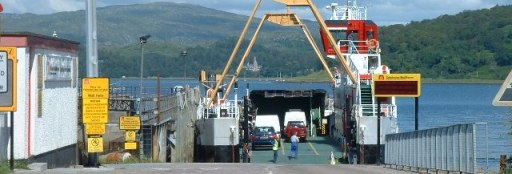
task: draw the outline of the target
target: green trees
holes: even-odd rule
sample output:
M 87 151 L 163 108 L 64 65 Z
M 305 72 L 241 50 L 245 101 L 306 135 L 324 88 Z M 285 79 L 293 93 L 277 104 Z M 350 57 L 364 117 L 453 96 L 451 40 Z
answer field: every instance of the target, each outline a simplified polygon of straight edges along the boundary
M 391 66 L 395 72 L 421 72 L 425 78 L 456 78 L 463 79 L 467 78 L 488 79 L 503 79 L 508 73 L 501 73 L 506 70 L 512 63 L 512 19 L 508 15 L 512 9 L 512 6 L 496 6 L 492 8 L 474 11 L 465 11 L 453 16 L 444 15 L 432 20 L 426 20 L 419 22 L 412 22 L 406 25 L 394 25 L 381 28 L 381 34 L 383 62 Z

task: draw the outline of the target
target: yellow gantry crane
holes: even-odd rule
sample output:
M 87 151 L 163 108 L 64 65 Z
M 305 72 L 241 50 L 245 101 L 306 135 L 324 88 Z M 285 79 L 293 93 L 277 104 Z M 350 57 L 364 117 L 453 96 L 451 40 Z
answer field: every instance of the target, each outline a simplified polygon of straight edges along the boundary
M 224 100 L 227 98 L 232 87 L 244 65 L 246 60 L 250 53 L 256 41 L 262 26 L 267 21 L 284 26 L 301 27 L 304 33 L 322 64 L 324 68 L 327 72 L 332 82 L 334 83 L 335 79 L 326 62 L 323 57 L 323 55 L 318 47 L 306 25 L 301 22 L 297 15 L 291 12 L 290 7 L 309 7 L 314 15 L 322 31 L 326 33 L 330 45 L 334 48 L 336 48 L 335 40 L 328 30 L 323 18 L 320 14 L 316 6 L 312 2 L 312 0 L 273 0 L 276 2 L 282 3 L 286 5 L 288 9 L 288 13 L 278 14 L 265 14 L 258 26 L 236 70 L 234 75 L 229 84 L 227 89 L 222 98 Z M 250 16 L 245 25 L 243 30 L 227 63 L 214 88 L 211 97 L 216 98 L 217 93 L 221 84 L 231 67 L 231 65 L 249 28 L 252 21 L 260 5 L 262 0 L 258 0 Z M 345 71 L 349 76 L 352 82 L 356 84 L 356 78 L 345 58 L 339 49 L 334 49 L 337 57 L 340 61 Z M 211 99 L 207 105 L 209 107 L 213 101 Z

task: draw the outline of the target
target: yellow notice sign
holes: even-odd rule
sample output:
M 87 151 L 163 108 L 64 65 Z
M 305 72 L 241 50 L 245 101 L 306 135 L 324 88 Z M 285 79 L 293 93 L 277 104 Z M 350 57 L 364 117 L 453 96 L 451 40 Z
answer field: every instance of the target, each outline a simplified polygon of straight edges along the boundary
M 86 134 L 91 135 L 101 135 L 105 134 L 105 126 L 106 128 L 105 124 L 86 124 Z
M 137 149 L 137 143 L 131 142 L 126 142 L 124 143 L 125 145 L 125 149 L 128 150 Z
M 108 99 L 93 99 L 83 98 L 83 105 L 82 109 L 83 115 L 83 123 L 89 124 L 90 123 L 108 123 L 108 114 L 109 108 L 108 103 Z
M 85 78 L 83 79 L 82 80 L 82 96 L 83 98 L 96 99 L 108 99 L 109 97 L 109 79 L 107 78 Z
M 17 55 L 17 47 L 0 47 L 0 112 L 16 111 L 17 109 L 17 62 L 18 64 Z
M 138 116 L 121 116 L 119 122 L 120 130 L 139 130 L 140 128 L 140 117 Z
M 125 136 L 125 141 L 131 142 L 129 141 L 135 141 L 136 139 L 136 135 L 135 131 L 126 131 Z
M 373 94 L 377 97 L 419 97 L 421 94 L 421 74 L 374 74 L 373 79 Z
M 101 137 L 97 137 L 99 138 L 88 138 L 88 147 L 87 145 L 88 153 L 104 152 L 103 151 L 103 138 Z

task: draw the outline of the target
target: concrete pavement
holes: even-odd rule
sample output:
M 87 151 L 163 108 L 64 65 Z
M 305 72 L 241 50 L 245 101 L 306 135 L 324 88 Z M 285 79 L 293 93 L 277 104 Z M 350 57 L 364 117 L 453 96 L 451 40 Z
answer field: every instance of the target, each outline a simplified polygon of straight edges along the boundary
M 328 174 L 332 173 L 357 174 L 371 174 L 375 173 L 384 174 L 393 174 L 412 173 L 410 172 L 396 170 L 373 165 L 355 165 L 339 164 L 335 165 L 321 164 L 273 164 L 251 163 L 140 163 L 138 164 L 128 164 L 106 165 L 99 168 L 64 168 L 50 169 L 43 171 L 17 170 L 14 173 L 31 173 L 54 174 L 73 174 L 77 173 L 84 174 L 96 174 L 100 173 L 115 174 L 145 174 L 156 173 L 179 174 L 187 173 L 188 174 L 229 174 L 233 173 L 254 174 L 308 174 L 317 173 Z

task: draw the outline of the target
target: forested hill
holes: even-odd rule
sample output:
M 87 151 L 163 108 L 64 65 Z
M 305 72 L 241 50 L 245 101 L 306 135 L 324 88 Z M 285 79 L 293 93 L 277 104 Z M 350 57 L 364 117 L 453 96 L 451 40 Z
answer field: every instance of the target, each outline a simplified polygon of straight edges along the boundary
M 444 15 L 434 19 L 417 22 L 412 22 L 407 25 L 394 25 L 380 28 L 380 41 L 382 47 L 383 61 L 391 66 L 395 72 L 421 72 L 423 77 L 438 78 L 454 78 L 465 79 L 469 78 L 480 79 L 504 79 L 512 67 L 512 6 L 497 6 L 490 9 L 486 9 L 473 11 L 465 11 L 453 16 L 448 15 Z
M 139 77 L 141 49 L 137 39 L 144 34 L 151 34 L 152 36 L 144 48 L 144 76 L 181 77 L 187 72 L 189 78 L 196 77 L 200 69 L 204 69 L 220 73 L 225 65 L 248 17 L 194 5 L 178 3 L 151 3 L 147 4 L 102 7 L 97 10 L 100 71 L 103 76 L 116 77 L 124 76 Z M 512 6 L 497 6 L 490 9 L 462 12 L 456 15 L 446 15 L 430 20 L 415 22 L 405 25 L 393 25 L 380 28 L 380 42 L 382 49 L 383 63 L 389 65 L 394 72 L 409 73 L 420 73 L 427 78 L 456 78 L 503 79 L 512 67 L 512 18 L 510 17 Z M 323 70 L 321 65 L 300 28 L 282 27 L 266 23 L 249 57 L 251 63 L 255 57 L 262 68 L 258 73 L 244 71 L 242 76 L 253 77 L 300 76 Z M 21 14 L 2 14 L 2 30 L 7 32 L 26 31 L 48 35 L 56 31 L 59 37 L 82 42 L 81 47 L 85 46 L 85 12 L 81 10 L 72 12 L 63 12 L 47 15 Z M 320 44 L 318 25 L 310 21 L 305 21 L 316 40 Z M 246 47 L 260 18 L 256 18 L 253 23 L 242 48 Z M 80 55 L 81 75 L 85 75 L 85 50 Z M 188 55 L 184 57 L 179 56 L 182 50 L 187 50 Z M 245 50 L 240 49 L 237 58 L 241 57 Z M 232 67 L 237 67 L 237 60 Z

